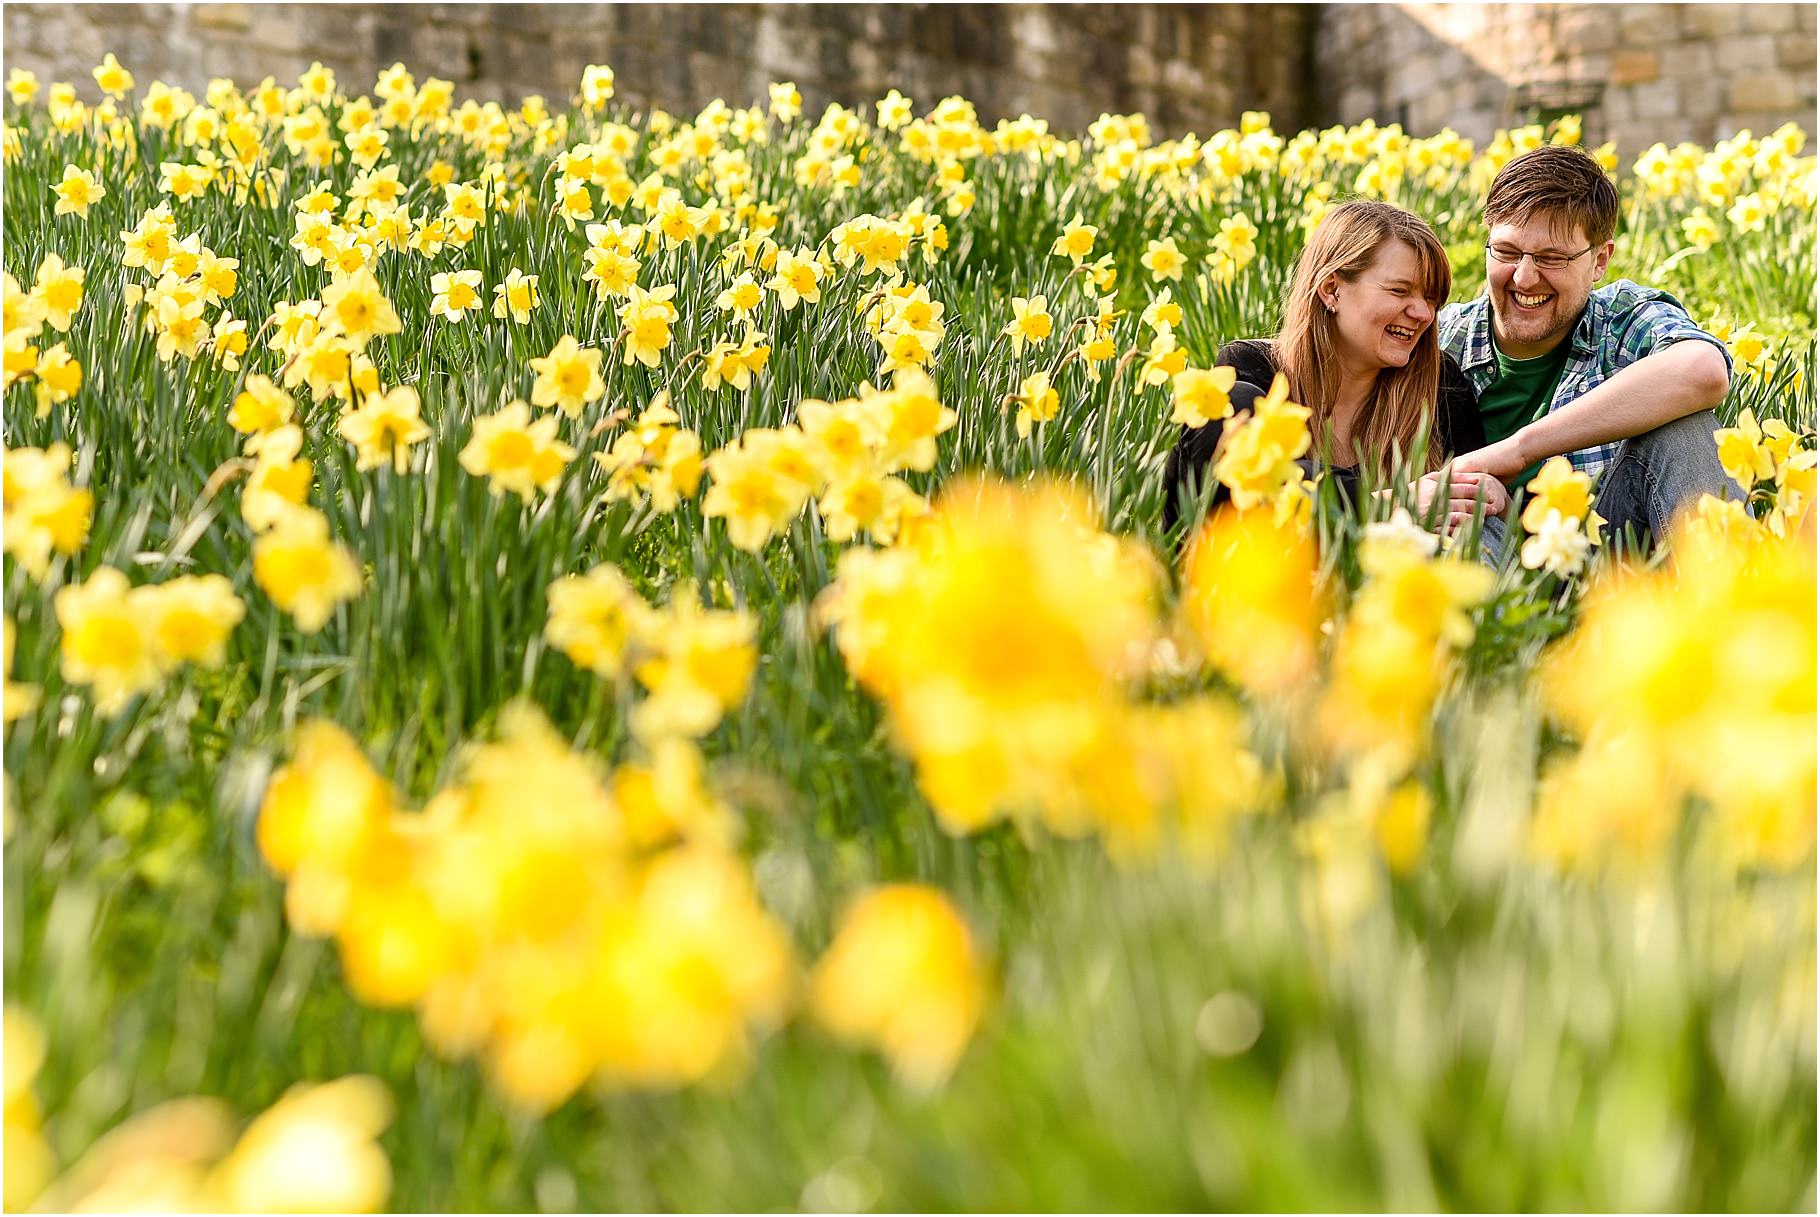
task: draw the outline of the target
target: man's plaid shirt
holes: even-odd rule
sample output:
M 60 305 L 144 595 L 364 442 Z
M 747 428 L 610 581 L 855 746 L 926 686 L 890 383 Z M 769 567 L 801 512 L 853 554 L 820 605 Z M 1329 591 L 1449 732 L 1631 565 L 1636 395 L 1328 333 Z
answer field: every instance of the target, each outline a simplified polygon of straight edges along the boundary
M 1614 375 L 1621 368 L 1682 340 L 1699 339 L 1715 344 L 1725 356 L 1729 373 L 1732 361 L 1724 343 L 1700 328 L 1672 295 L 1624 279 L 1594 290 L 1569 340 L 1572 347 L 1548 408 L 1553 413 Z M 1492 312 L 1488 292 L 1467 303 L 1446 306 L 1440 313 L 1438 338 L 1442 349 L 1456 360 L 1478 393 L 1483 393 L 1498 376 L 1491 331 Z M 1597 476 L 1615 459 L 1621 440 L 1568 453 L 1575 469 Z

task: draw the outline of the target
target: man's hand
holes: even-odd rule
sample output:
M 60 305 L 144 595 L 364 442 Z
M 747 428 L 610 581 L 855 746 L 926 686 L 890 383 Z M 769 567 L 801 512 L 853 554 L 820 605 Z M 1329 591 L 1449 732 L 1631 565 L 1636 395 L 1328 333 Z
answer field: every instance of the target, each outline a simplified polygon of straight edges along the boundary
M 1505 439 L 1457 457 L 1451 465 L 1456 476 L 1465 473 L 1485 475 L 1497 480 L 1514 478 L 1532 462 L 1526 459 L 1519 443 L 1520 432 Z
M 1460 458 L 1453 463 L 1451 473 L 1445 469 L 1424 475 L 1417 483 L 1417 502 L 1419 510 L 1425 517 L 1438 497 L 1445 496 L 1445 530 L 1451 532 L 1471 519 L 1482 502 L 1485 518 L 1503 513 L 1509 506 L 1508 494 L 1500 479 L 1487 473 L 1469 470 L 1462 472 Z

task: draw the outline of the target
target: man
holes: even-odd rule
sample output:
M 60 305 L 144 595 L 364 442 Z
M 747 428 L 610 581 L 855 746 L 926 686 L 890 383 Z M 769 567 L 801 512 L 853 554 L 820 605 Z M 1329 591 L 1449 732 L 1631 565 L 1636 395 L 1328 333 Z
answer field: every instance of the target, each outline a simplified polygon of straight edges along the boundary
M 1729 389 L 1730 357 L 1723 344 L 1697 326 L 1673 296 L 1623 279 L 1597 290 L 1613 251 L 1619 204 L 1616 189 L 1593 158 L 1577 147 L 1543 146 L 1513 159 L 1496 175 L 1486 199 L 1488 291 L 1475 301 L 1442 309 L 1438 339 L 1478 391 L 1487 445 L 1454 461 L 1454 474 L 1488 473 L 1516 491 L 1548 457 L 1566 454 L 1578 470 L 1599 477 L 1595 510 L 1613 526 L 1661 539 L 1674 512 L 1705 493 L 1743 497 L 1720 469 L 1713 432 L 1719 426 L 1713 410 Z M 1487 532 L 1501 542 L 1502 521 L 1493 520 Z

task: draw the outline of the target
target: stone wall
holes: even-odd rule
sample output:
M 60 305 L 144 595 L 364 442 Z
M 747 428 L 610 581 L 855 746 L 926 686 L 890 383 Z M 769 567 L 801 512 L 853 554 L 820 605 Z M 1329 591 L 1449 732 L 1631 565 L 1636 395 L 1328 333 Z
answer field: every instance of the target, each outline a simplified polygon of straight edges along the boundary
M 291 82 L 315 59 L 335 68 L 345 87 L 364 91 L 392 61 L 457 82 L 459 96 L 512 100 L 536 91 L 555 101 L 568 95 L 589 62 L 613 65 L 623 99 L 690 113 L 717 95 L 735 105 L 762 99 L 771 80 L 795 80 L 812 115 L 828 100 L 862 105 L 897 87 L 924 108 L 951 92 L 973 99 L 986 123 L 1027 112 L 1048 119 L 1057 132 L 1079 132 L 1102 111 L 1143 111 L 1160 137 L 1232 125 L 1244 109 L 1268 109 L 1281 130 L 1373 117 L 1424 134 L 1448 125 L 1482 143 L 1494 129 L 1572 108 L 1584 112 L 1590 141 L 1614 138 L 1630 153 L 1656 140 L 1710 142 L 1745 126 L 1762 133 L 1791 118 L 1812 127 L 1815 103 L 1815 8 L 1796 4 L 987 5 L 889 4 L 766 5 L 608 4 L 110 4 L 5 4 L 5 63 L 95 90 L 87 72 L 110 49 L 144 80 L 162 78 L 199 92 L 212 75 L 251 83 L 268 74 Z
M 1103 111 L 1143 111 L 1159 133 L 1207 132 L 1236 123 L 1244 108 L 1270 109 L 1282 128 L 1313 122 L 1305 63 L 1314 9 L 1295 5 L 962 5 L 902 4 L 773 5 L 243 4 L 7 4 L 4 9 L 5 63 L 95 90 L 87 71 L 110 49 L 144 82 L 157 77 L 199 93 L 212 75 L 251 84 L 267 74 L 291 82 L 316 59 L 333 68 L 346 89 L 369 91 L 378 71 L 394 62 L 457 82 L 457 96 L 513 100 L 536 91 L 555 101 L 572 93 L 589 62 L 613 66 L 620 96 L 635 104 L 691 113 L 717 95 L 736 105 L 764 99 L 769 81 L 795 80 L 812 116 L 829 100 L 863 105 L 897 87 L 924 108 L 952 92 L 974 101 L 985 123 L 1026 112 L 1047 119 L 1058 133 L 1081 131 Z
M 1418 134 L 1447 125 L 1482 143 L 1495 129 L 1571 108 L 1584 113 L 1588 141 L 1616 138 L 1622 151 L 1635 152 L 1655 141 L 1711 143 L 1744 127 L 1761 134 L 1791 119 L 1812 130 L 1815 118 L 1815 7 L 1795 4 L 1695 4 L 1463 4 L 1323 5 L 1317 17 L 1314 56 L 1322 68 L 1318 110 L 1332 121 L 1399 120 Z

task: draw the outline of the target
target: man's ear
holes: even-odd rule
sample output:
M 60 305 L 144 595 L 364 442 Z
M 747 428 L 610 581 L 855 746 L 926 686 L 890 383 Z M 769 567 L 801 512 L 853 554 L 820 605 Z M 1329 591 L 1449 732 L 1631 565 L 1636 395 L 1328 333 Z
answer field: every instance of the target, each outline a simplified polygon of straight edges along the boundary
M 1603 278 L 1611 257 L 1615 249 L 1615 240 L 1608 240 L 1594 254 L 1594 281 L 1597 282 Z

